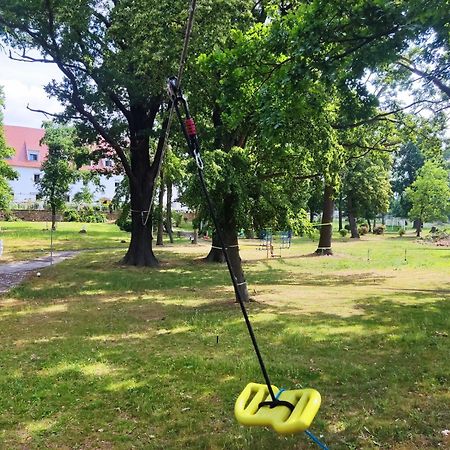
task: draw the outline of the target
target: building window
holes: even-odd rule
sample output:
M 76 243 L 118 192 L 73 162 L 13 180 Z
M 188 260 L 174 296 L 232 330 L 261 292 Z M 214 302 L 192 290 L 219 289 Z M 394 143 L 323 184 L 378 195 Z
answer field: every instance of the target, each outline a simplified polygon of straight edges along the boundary
M 34 174 L 34 183 L 39 183 L 40 179 L 40 174 Z
M 115 188 L 118 188 L 120 186 L 120 182 L 117 182 L 116 180 L 115 184 Z
M 105 167 L 112 167 L 112 161 L 110 159 L 106 159 L 104 163 L 105 163 Z
M 39 152 L 37 151 L 28 151 L 28 161 L 38 161 L 39 157 Z

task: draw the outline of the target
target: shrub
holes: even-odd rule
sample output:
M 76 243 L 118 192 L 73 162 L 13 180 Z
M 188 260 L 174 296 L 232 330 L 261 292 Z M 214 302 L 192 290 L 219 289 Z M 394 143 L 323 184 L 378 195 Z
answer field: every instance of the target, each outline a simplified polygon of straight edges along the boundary
M 10 211 L 4 211 L 3 214 L 3 220 L 8 222 L 12 222 L 21 221 L 21 219 L 15 215 L 15 214 Z
M 106 216 L 100 211 L 96 208 L 91 207 L 87 207 L 80 210 L 70 209 L 65 210 L 63 215 L 65 221 L 70 222 L 77 222 L 98 223 L 102 223 L 106 221 Z
M 373 233 L 377 235 L 381 235 L 384 234 L 385 230 L 385 225 L 378 225 L 373 229 Z
M 177 211 L 173 211 L 172 214 L 172 219 L 175 224 L 176 227 L 180 227 L 183 219 L 183 215 L 182 213 Z
M 350 231 L 351 229 L 350 225 L 348 224 L 347 223 L 344 227 L 345 230 Z
M 405 230 L 404 228 L 400 228 L 398 231 L 399 236 L 401 237 L 405 234 Z
M 358 227 L 358 232 L 360 235 L 364 235 L 368 233 L 369 229 L 368 225 L 367 224 L 363 224 Z
M 77 210 L 73 209 L 68 209 L 64 211 L 63 215 L 64 221 L 69 222 L 80 222 L 81 220 L 81 218 Z
M 347 236 L 348 232 L 348 230 L 344 228 L 344 229 L 339 230 L 339 232 L 341 236 L 341 237 L 345 238 Z
M 132 228 L 131 216 L 130 211 L 130 205 L 128 204 L 123 207 L 120 215 L 116 221 L 116 224 L 122 231 L 131 232 Z

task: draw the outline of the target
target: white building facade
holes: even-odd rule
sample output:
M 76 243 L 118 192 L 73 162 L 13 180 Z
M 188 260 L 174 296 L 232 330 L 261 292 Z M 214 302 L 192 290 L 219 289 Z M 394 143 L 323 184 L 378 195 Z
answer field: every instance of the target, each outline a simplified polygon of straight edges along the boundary
M 15 154 L 6 160 L 10 165 L 18 174 L 18 179 L 9 182 L 13 191 L 15 203 L 26 203 L 35 202 L 39 200 L 38 196 L 37 183 L 43 175 L 41 171 L 41 165 L 46 158 L 48 153 L 48 147 L 39 143 L 44 135 L 44 130 L 31 128 L 5 125 L 4 127 L 6 143 L 15 150 Z M 110 174 L 112 175 L 100 175 L 100 187 L 94 186 L 94 183 L 88 183 L 87 187 L 92 194 L 95 201 L 111 200 L 115 193 L 116 188 L 123 178 L 122 175 Z M 75 194 L 83 189 L 83 183 L 79 180 L 70 187 L 68 195 L 67 201 L 72 201 Z M 89 170 L 104 169 L 112 166 L 112 161 L 108 159 L 102 159 L 96 166 L 80 169 L 83 170 Z

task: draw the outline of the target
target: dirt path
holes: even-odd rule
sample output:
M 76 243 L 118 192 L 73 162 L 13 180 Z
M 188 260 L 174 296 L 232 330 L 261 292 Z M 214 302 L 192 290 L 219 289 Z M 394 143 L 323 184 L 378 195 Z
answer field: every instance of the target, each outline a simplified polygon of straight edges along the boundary
M 62 251 L 53 253 L 53 260 L 50 256 L 28 261 L 22 261 L 7 263 L 0 265 L 0 294 L 6 292 L 19 284 L 28 276 L 33 272 L 46 267 L 52 264 L 56 264 L 62 261 L 73 257 L 81 252 L 78 251 Z

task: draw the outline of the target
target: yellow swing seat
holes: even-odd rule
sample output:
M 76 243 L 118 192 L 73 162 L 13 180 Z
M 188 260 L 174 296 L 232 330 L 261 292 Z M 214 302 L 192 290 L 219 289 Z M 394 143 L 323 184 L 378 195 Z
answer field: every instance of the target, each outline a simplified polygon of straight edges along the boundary
M 267 386 L 263 384 L 249 383 L 240 394 L 235 403 L 235 416 L 239 423 L 249 426 L 271 426 L 278 434 L 292 434 L 307 430 L 319 409 L 321 402 L 321 397 L 318 391 L 311 389 L 285 390 L 279 390 L 276 386 L 272 386 L 273 391 L 277 399 L 281 401 L 288 402 L 294 407 L 292 411 L 288 406 L 280 405 L 276 406 L 260 405 L 263 402 L 269 402 L 272 400 Z

